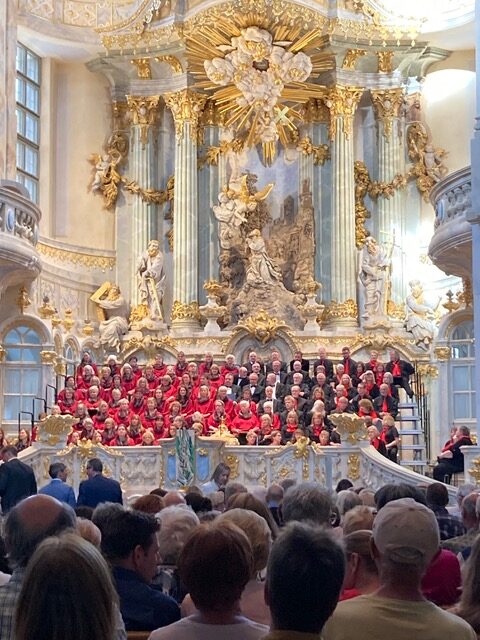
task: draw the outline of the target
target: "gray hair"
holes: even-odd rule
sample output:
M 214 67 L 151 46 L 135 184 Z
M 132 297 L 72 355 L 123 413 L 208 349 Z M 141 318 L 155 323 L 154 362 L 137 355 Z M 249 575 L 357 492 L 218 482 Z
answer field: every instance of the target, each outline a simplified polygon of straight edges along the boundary
M 239 508 L 234 508 L 220 515 L 217 519 L 217 525 L 226 522 L 230 522 L 236 525 L 245 533 L 251 544 L 253 553 L 253 575 L 261 571 L 266 567 L 272 543 L 272 538 L 270 529 L 264 518 L 252 511 Z
M 200 523 L 198 516 L 188 507 L 183 505 L 174 505 L 163 509 L 157 516 L 160 526 L 160 530 L 157 534 L 160 555 L 163 563 L 175 565 L 189 535 Z
M 321 525 L 329 526 L 332 507 L 332 500 L 328 492 L 314 483 L 302 483 L 288 489 L 284 497 L 282 509 L 284 522 L 297 521 L 302 522 L 309 521 Z
M 339 510 L 340 515 L 343 516 L 350 510 L 357 506 L 362 504 L 361 498 L 353 491 L 347 489 L 339 492 L 336 497 L 336 503 Z
M 242 483 L 238 482 L 229 482 L 225 487 L 225 504 L 227 503 L 230 497 L 239 493 L 247 493 L 248 489 Z
M 471 483 L 467 483 L 459 486 L 457 492 L 457 502 L 459 506 L 461 505 L 464 498 L 471 493 L 475 492 L 477 490 L 477 486 L 475 484 Z
M 70 506 L 65 503 L 59 503 L 59 511 L 57 517 L 46 526 L 28 526 L 24 519 L 19 513 L 18 507 L 22 505 L 23 500 L 9 512 L 5 525 L 5 540 L 10 562 L 15 566 L 21 567 L 25 567 L 38 546 L 42 541 L 49 537 L 56 536 L 62 532 L 69 529 L 76 530 L 76 516 L 74 510 Z
M 122 513 L 125 509 L 121 504 L 106 502 L 98 505 L 94 510 L 92 516 L 92 522 L 98 527 L 103 537 L 105 534 L 108 526 L 114 519 L 117 514 Z

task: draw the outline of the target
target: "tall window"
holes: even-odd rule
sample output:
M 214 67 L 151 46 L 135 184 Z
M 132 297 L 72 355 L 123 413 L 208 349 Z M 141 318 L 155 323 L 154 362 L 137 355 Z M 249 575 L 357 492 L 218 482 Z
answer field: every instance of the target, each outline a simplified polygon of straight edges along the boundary
M 17 43 L 16 68 L 17 72 L 16 83 L 17 147 L 16 153 L 17 169 L 17 180 L 25 186 L 29 192 L 31 199 L 38 204 L 39 168 L 40 82 L 40 58 L 21 44 Z
M 475 410 L 475 388 L 474 384 L 475 368 L 474 360 L 475 356 L 475 349 L 473 337 L 473 320 L 466 320 L 460 324 L 452 331 L 450 343 L 452 350 L 452 358 L 450 362 L 450 378 L 451 394 L 453 402 L 453 422 L 465 422 L 474 421 L 476 417 Z
M 42 349 L 40 336 L 30 327 L 20 325 L 9 331 L 4 340 L 5 348 L 7 352 L 5 366 L 4 403 L 4 411 L 3 420 L 16 422 L 20 411 L 35 413 L 35 420 L 43 409 L 42 404 L 34 403 L 34 398 L 42 395 L 42 373 L 40 353 Z M 21 415 L 21 422 L 29 423 L 29 416 Z

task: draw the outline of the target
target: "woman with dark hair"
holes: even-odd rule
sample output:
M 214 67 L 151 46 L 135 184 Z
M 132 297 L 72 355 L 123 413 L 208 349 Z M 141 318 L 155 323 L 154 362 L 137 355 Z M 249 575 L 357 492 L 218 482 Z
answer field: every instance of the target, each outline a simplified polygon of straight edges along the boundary
M 29 431 L 23 428 L 19 432 L 18 438 L 14 445 L 18 451 L 16 452 L 20 452 L 28 448 L 31 444 L 31 437 Z
M 6 446 L 8 446 L 9 443 L 7 438 L 6 437 L 3 429 L 1 427 L 0 430 L 0 449 Z
M 211 480 L 200 487 L 204 495 L 206 496 L 217 491 L 224 489 L 228 482 L 231 470 L 229 466 L 224 463 L 219 463 L 215 469 L 211 477 Z

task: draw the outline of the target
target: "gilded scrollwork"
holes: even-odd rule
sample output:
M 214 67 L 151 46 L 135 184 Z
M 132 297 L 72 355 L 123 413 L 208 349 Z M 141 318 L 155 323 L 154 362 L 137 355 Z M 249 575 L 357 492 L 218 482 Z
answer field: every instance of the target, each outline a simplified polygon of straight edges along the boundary
M 426 202 L 428 202 L 431 189 L 437 183 L 447 174 L 448 170 L 444 163 L 447 152 L 441 148 L 435 148 L 432 144 L 426 129 L 424 125 L 420 122 L 414 122 L 408 127 L 407 134 L 408 155 L 412 165 L 408 173 L 408 177 L 416 180 L 417 187 Z
M 352 299 L 345 300 L 347 301 L 339 302 L 333 300 L 325 307 L 323 319 L 326 321 L 333 319 L 339 319 L 358 318 L 358 307 L 356 302 Z
M 197 143 L 201 132 L 201 116 L 207 100 L 208 96 L 201 94 L 190 89 L 185 89 L 175 93 L 169 93 L 165 95 L 165 102 L 172 112 L 174 118 L 177 141 L 183 138 L 186 123 L 190 124 L 190 134 L 191 140 Z
M 177 300 L 175 300 L 173 304 L 171 315 L 172 321 L 177 320 L 188 320 L 186 319 L 200 320 L 201 316 L 199 308 L 199 305 L 197 301 L 193 301 L 190 303 L 183 303 Z
M 330 112 L 329 136 L 331 140 L 334 140 L 337 134 L 338 121 L 341 120 L 341 131 L 347 140 L 353 133 L 353 120 L 356 109 L 364 91 L 362 87 L 336 85 L 329 88 L 323 100 Z
M 158 117 L 158 107 L 160 99 L 160 95 L 154 96 L 135 96 L 127 95 L 127 103 L 132 125 L 140 127 L 140 139 L 142 144 L 145 145 L 147 141 L 148 132 L 151 127 L 156 125 Z
M 172 69 L 175 74 L 183 73 L 183 69 L 182 65 L 180 61 L 176 56 L 170 55 L 163 55 L 155 57 L 155 61 L 168 64 Z
M 135 66 L 137 71 L 137 75 L 139 79 L 151 79 L 152 75 L 150 63 L 150 58 L 139 58 L 137 59 L 131 59 L 131 64 Z
M 348 49 L 344 57 L 342 64 L 342 69 L 351 70 L 355 70 L 357 60 L 361 57 L 367 54 L 367 51 L 362 49 Z
M 341 437 L 342 441 L 352 445 L 358 444 L 361 441 L 367 439 L 367 431 L 364 419 L 354 414 L 331 414 L 329 418 L 336 428 Z
M 392 88 L 394 89 L 372 90 L 370 91 L 372 99 L 375 115 L 378 121 L 383 122 L 383 129 L 382 134 L 388 141 L 391 137 L 394 119 L 399 117 L 400 110 L 404 103 L 404 90 L 401 88 Z
M 269 313 L 264 310 L 260 310 L 255 316 L 251 316 L 238 322 L 236 329 L 237 331 L 243 329 L 247 331 L 253 337 L 258 340 L 263 344 L 267 343 L 275 337 L 280 329 L 288 330 L 288 326 L 284 322 L 272 317 Z
M 308 156 L 313 155 L 314 161 L 314 165 L 324 165 L 325 161 L 330 159 L 330 150 L 328 144 L 313 145 L 311 138 L 308 136 L 306 136 L 300 140 L 297 145 L 297 149 L 304 155 Z

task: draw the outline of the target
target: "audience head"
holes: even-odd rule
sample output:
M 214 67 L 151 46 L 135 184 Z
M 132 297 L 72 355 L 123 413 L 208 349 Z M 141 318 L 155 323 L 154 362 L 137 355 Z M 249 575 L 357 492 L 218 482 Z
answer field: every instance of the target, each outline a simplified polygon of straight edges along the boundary
M 285 522 L 296 521 L 302 522 L 309 521 L 318 525 L 330 526 L 330 520 L 332 509 L 332 501 L 328 492 L 315 483 L 302 483 L 288 489 L 285 493 L 282 508 L 283 518 Z
M 225 522 L 219 526 L 216 521 L 211 524 L 203 524 L 195 529 L 187 540 L 178 561 L 178 567 L 180 579 L 187 590 L 195 606 L 201 613 L 222 614 L 238 610 L 240 597 L 252 574 L 253 560 L 251 545 L 246 535 L 235 525 Z
M 377 514 L 373 526 L 374 554 L 379 560 L 380 564 L 387 565 L 393 570 L 398 580 L 402 581 L 402 574 L 409 570 L 417 574 L 421 577 L 438 551 L 440 544 L 440 536 L 437 521 L 433 512 L 424 505 L 417 502 L 412 498 L 401 498 L 387 503 Z
M 111 638 L 115 637 L 117 596 L 107 564 L 98 550 L 90 543 L 74 534 L 66 534 L 59 537 L 52 537 L 42 542 L 29 562 L 20 592 L 14 624 L 16 640 L 62 640 L 66 638 L 74 638 L 78 640 L 89 640 L 93 638 Z
M 462 595 L 456 613 L 468 622 L 473 628 L 478 635 L 480 632 L 480 609 L 478 605 L 480 601 L 480 537 L 477 537 L 471 549 L 470 555 L 464 567 L 463 576 Z
M 343 530 L 344 536 L 359 530 L 372 530 L 375 514 L 373 509 L 367 506 L 362 505 L 358 505 L 349 510 L 345 515 L 343 519 Z
M 272 543 L 272 539 L 270 530 L 265 520 L 255 512 L 243 509 L 235 508 L 220 515 L 216 521 L 219 525 L 225 522 L 229 522 L 239 527 L 245 533 L 251 544 L 253 557 L 252 578 L 253 578 L 266 567 Z
M 185 497 L 181 492 L 177 491 L 168 491 L 164 497 L 164 503 L 165 507 L 168 507 L 176 505 L 185 505 Z
M 345 579 L 343 589 L 354 589 L 357 585 L 359 579 L 365 579 L 365 574 L 376 580 L 378 577 L 378 570 L 371 553 L 371 543 L 373 538 L 372 531 L 359 529 L 350 532 L 346 534 L 344 528 L 344 533 L 343 542 L 347 560 Z
M 278 529 L 276 524 L 270 511 L 264 502 L 261 501 L 250 493 L 239 493 L 230 498 L 227 505 L 227 511 L 235 508 L 244 509 L 255 512 L 265 520 L 271 532 L 272 539 L 275 540 L 278 534 Z
M 348 489 L 338 492 L 336 499 L 336 503 L 339 510 L 340 515 L 343 516 L 351 509 L 357 506 L 362 504 L 361 498 L 353 491 Z
M 11 563 L 15 566 L 25 567 L 36 548 L 46 538 L 57 535 L 68 529 L 76 530 L 76 517 L 72 508 L 66 504 L 46 495 L 41 494 L 29 497 L 18 503 L 9 513 L 5 523 L 5 541 Z
M 214 470 L 212 475 L 211 480 L 215 481 L 220 488 L 226 486 L 229 480 L 230 472 L 231 470 L 229 466 L 224 463 L 219 463 Z
M 426 492 L 426 501 L 428 506 L 434 510 L 437 508 L 443 508 L 447 506 L 449 501 L 449 497 L 447 489 L 445 485 L 441 483 L 437 482 L 428 486 Z
M 165 504 L 163 498 L 157 495 L 153 494 L 148 494 L 138 498 L 132 503 L 131 508 L 137 511 L 140 511 L 146 513 L 155 514 L 159 512 L 164 508 Z
M 212 502 L 209 497 L 205 497 L 201 494 L 196 492 L 187 492 L 185 499 L 186 504 L 197 514 L 203 512 L 207 512 L 212 510 Z
M 89 519 L 77 518 L 77 527 L 78 535 L 98 548 L 100 548 L 101 544 L 101 533 L 99 528 Z
M 341 479 L 337 484 L 335 491 L 337 494 L 341 491 L 353 488 L 353 484 L 350 480 L 346 479 Z
M 467 483 L 459 486 L 458 488 L 456 497 L 458 506 L 461 507 L 462 502 L 465 497 L 471 493 L 476 491 L 477 488 L 475 484 L 471 483 Z
M 103 472 L 103 465 L 100 459 L 96 458 L 92 458 L 87 461 L 86 469 L 87 477 L 91 478 Z
M 387 484 L 380 488 L 375 494 L 375 501 L 378 512 L 384 507 L 387 503 L 404 498 L 411 498 L 421 504 L 426 505 L 426 500 L 424 492 L 414 486 L 403 483 L 397 484 Z
M 294 631 L 315 634 L 319 634 L 336 606 L 344 578 L 345 566 L 344 552 L 329 532 L 312 525 L 296 522 L 288 525 L 273 546 L 268 563 L 265 597 L 271 611 L 272 619 L 272 630 Z
M 65 482 L 68 473 L 66 465 L 60 462 L 55 462 L 49 466 L 49 474 L 52 479 L 56 479 L 56 478 L 60 479 Z
M 284 490 L 281 485 L 276 483 L 272 483 L 267 490 L 265 498 L 266 503 L 271 506 L 278 506 L 282 503 L 284 495 Z
M 176 565 L 180 554 L 189 536 L 192 532 L 200 523 L 198 516 L 189 507 L 178 505 L 165 508 L 158 515 L 158 519 L 160 523 L 160 530 L 157 535 L 159 547 L 159 553 L 162 563 L 172 565 Z

